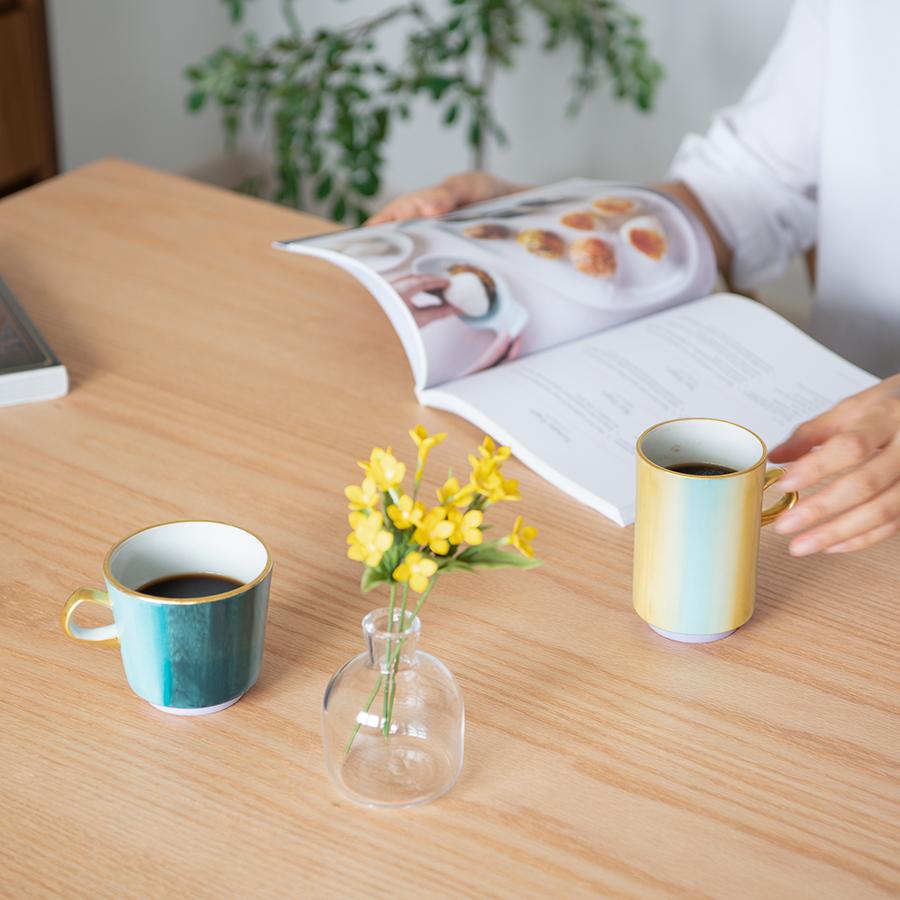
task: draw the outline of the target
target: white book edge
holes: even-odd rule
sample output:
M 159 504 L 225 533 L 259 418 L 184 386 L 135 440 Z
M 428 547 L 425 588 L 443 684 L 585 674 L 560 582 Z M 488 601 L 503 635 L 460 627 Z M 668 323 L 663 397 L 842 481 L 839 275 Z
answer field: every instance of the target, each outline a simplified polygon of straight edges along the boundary
M 20 404 L 55 399 L 66 395 L 69 387 L 68 372 L 63 364 L 8 373 L 0 375 L 0 407 L 10 406 Z
M 452 413 L 461 417 L 493 437 L 500 443 L 509 447 L 518 460 L 552 485 L 586 506 L 595 510 L 623 528 L 633 521 L 634 507 L 620 508 L 589 491 L 577 482 L 560 473 L 543 458 L 535 454 L 488 416 L 460 398 L 439 388 L 416 390 L 416 397 L 422 405 Z

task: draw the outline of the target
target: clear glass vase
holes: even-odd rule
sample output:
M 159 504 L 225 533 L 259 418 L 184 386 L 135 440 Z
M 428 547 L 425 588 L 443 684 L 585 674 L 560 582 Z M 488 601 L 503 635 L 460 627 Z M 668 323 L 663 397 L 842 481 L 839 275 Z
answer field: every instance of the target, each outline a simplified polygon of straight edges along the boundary
M 462 767 L 464 738 L 464 707 L 462 695 L 451 673 L 437 658 L 418 649 L 420 621 L 407 612 L 404 623 L 399 608 L 393 611 L 393 630 L 388 632 L 388 609 L 376 609 L 364 617 L 362 627 L 368 650 L 343 665 L 328 683 L 323 702 L 323 735 L 326 766 L 335 784 L 350 799 L 369 806 L 399 807 L 431 802 L 452 788 Z

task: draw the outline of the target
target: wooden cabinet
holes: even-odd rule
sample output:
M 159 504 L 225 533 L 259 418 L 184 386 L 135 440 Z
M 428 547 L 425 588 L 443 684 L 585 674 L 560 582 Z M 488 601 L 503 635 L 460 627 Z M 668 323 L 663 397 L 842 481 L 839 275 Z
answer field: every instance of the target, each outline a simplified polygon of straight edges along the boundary
M 43 0 L 0 0 L 0 196 L 53 175 L 56 171 L 56 156 L 45 11 Z

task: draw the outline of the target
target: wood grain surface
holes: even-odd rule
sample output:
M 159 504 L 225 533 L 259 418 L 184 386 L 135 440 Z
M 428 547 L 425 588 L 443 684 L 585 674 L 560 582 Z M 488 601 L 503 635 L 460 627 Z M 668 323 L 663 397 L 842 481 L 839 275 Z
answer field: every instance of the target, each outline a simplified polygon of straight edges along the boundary
M 781 537 L 764 534 L 757 615 L 732 638 L 705 647 L 673 644 L 653 634 L 630 609 L 631 529 L 618 529 L 513 462 L 546 565 L 535 572 L 464 575 L 441 582 L 424 616 L 421 642 L 455 672 L 467 703 L 466 763 L 456 789 L 433 805 L 408 811 L 370 812 L 340 799 L 326 776 L 320 751 L 322 691 L 334 669 L 363 648 L 358 621 L 376 601 L 357 592 L 358 568 L 344 557 L 344 485 L 357 477 L 355 463 L 374 442 L 402 447 L 412 423 L 451 432 L 436 458 L 458 464 L 481 435 L 461 419 L 417 407 L 400 344 L 374 301 L 353 280 L 326 264 L 272 251 L 270 241 L 321 229 L 323 222 L 263 203 L 117 161 L 103 161 L 0 202 L 0 271 L 71 371 L 74 389 L 64 400 L 0 410 L 0 647 L 3 681 L 0 697 L 0 892 L 9 896 L 574 897 L 585 896 L 862 897 L 900 894 L 900 543 L 895 540 L 861 554 L 792 560 Z M 264 536 L 276 557 L 264 669 L 258 684 L 236 707 L 204 719 L 170 718 L 129 693 L 115 649 L 85 647 L 64 639 L 57 621 L 62 602 L 77 585 L 100 587 L 102 555 L 117 539 L 146 524 L 192 517 L 232 521 Z

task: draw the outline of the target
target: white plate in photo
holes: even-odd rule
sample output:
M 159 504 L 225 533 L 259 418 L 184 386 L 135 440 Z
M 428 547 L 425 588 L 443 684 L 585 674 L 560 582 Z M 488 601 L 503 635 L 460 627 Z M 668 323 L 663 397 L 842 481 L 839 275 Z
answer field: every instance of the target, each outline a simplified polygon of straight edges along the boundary
M 583 201 L 572 203 L 570 196 L 556 206 L 548 205 L 540 211 L 495 221 L 487 217 L 459 223 L 440 222 L 441 227 L 520 268 L 525 264 L 535 280 L 565 295 L 568 299 L 594 309 L 614 311 L 646 309 L 676 296 L 690 285 L 697 275 L 698 257 L 696 242 L 690 223 L 674 203 L 656 193 L 630 187 L 619 189 L 608 187 L 605 196 L 586 193 Z M 611 247 L 615 255 L 616 269 L 611 276 L 595 276 L 578 270 L 569 255 L 574 243 L 590 237 L 598 238 Z M 654 221 L 661 227 L 666 243 L 665 255 L 660 259 L 654 259 L 637 249 L 629 239 L 629 230 L 623 227 L 631 218 Z M 560 258 L 546 258 L 531 252 L 518 242 L 517 235 L 526 229 L 551 232 L 566 243 Z M 634 206 L 626 212 L 606 215 L 593 207 L 593 201 L 610 198 L 633 201 Z M 568 222 L 578 222 L 583 213 L 594 218 L 594 228 L 575 227 Z M 494 237 L 486 226 L 497 225 L 510 232 L 506 237 Z M 475 237 L 480 228 L 485 232 L 485 238 Z
M 461 311 L 458 319 L 473 327 L 487 329 L 514 339 L 522 333 L 529 318 L 527 310 L 512 298 L 510 290 L 502 277 L 459 256 L 430 255 L 418 258 L 413 265 L 413 271 L 422 274 L 441 275 L 447 277 L 451 284 L 445 292 L 445 300 Z
M 322 248 L 342 253 L 355 259 L 379 273 L 390 271 L 400 266 L 414 251 L 414 243 L 413 238 L 392 228 L 388 229 L 356 229 L 348 233 L 342 232 L 316 241 Z

